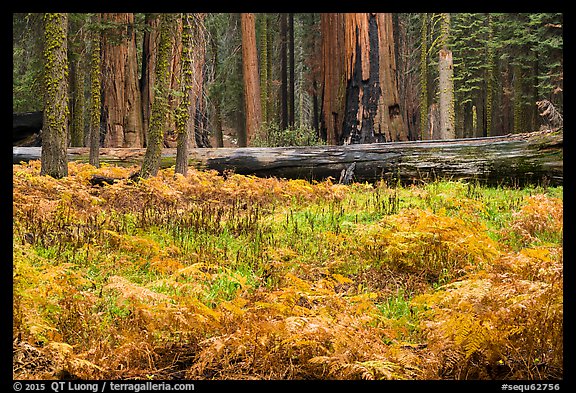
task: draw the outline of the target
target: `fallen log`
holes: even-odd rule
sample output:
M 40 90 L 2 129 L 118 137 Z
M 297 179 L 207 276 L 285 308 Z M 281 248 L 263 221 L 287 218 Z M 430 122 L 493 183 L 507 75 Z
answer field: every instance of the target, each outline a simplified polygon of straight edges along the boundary
M 563 132 L 540 131 L 531 133 L 482 138 L 364 144 L 341 146 L 284 147 L 274 148 L 199 148 L 190 150 L 189 165 L 201 169 L 212 169 L 222 173 L 230 171 L 240 174 L 294 179 L 298 178 L 319 180 L 331 177 L 338 180 L 346 169 L 355 163 L 352 176 L 354 182 L 371 182 L 379 180 L 410 182 L 440 179 L 472 179 L 493 184 L 509 184 L 544 183 L 554 185 L 563 184 Z M 145 152 L 144 148 L 100 148 L 100 161 L 116 165 L 141 165 Z M 13 147 L 13 163 L 40 159 L 41 147 Z M 68 160 L 88 162 L 89 148 L 68 148 Z M 176 149 L 163 148 L 161 167 L 165 168 L 175 165 Z
M 40 146 L 41 142 L 40 134 L 41 132 L 43 120 L 43 111 L 38 111 L 36 112 L 13 113 L 13 135 L 12 133 L 13 146 Z

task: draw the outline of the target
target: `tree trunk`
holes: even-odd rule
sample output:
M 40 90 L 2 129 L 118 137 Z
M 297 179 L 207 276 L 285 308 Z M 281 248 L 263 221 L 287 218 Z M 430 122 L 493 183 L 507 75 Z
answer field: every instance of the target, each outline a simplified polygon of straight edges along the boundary
M 289 46 L 288 50 L 289 54 L 289 70 L 288 93 L 288 126 L 292 128 L 295 126 L 295 60 L 294 37 L 294 14 L 289 12 L 288 17 L 288 42 Z
M 430 106 L 429 111 L 427 123 L 428 126 L 426 134 L 426 140 L 432 140 L 445 139 L 441 137 L 440 120 L 440 112 L 438 104 L 433 102 Z
M 154 95 L 154 91 L 153 87 L 155 82 L 155 68 L 157 52 L 159 33 L 158 29 L 159 19 L 157 15 L 146 14 L 145 19 L 146 28 L 143 37 L 142 63 L 140 84 L 143 120 L 143 132 L 145 137 L 144 144 L 147 145 L 147 136 L 149 127 L 151 106 Z
M 486 136 L 491 136 L 494 134 L 492 129 L 494 94 L 495 87 L 494 80 L 495 58 L 495 51 L 493 45 L 494 28 L 491 13 L 487 13 L 486 16 L 488 33 L 486 50 L 487 54 L 486 83 Z
M 103 146 L 110 147 L 138 147 L 143 146 L 144 135 L 143 131 L 142 108 L 140 91 L 138 81 L 137 58 L 134 25 L 134 15 L 130 13 L 105 13 L 101 15 L 103 21 L 116 26 L 105 31 L 103 35 L 101 48 L 102 60 L 103 106 L 103 119 L 106 126 L 106 133 Z
M 43 111 L 38 111 L 36 112 L 13 113 L 13 129 L 12 138 L 13 146 L 40 146 L 41 142 L 40 131 L 41 133 L 43 122 Z
M 90 89 L 90 105 L 89 144 L 90 152 L 89 163 L 96 167 L 100 167 L 99 158 L 101 123 L 101 69 L 100 46 L 101 39 L 100 33 L 92 32 L 91 41 L 90 68 L 90 76 L 91 80 Z M 94 17 L 94 22 L 100 22 L 97 13 Z
M 400 106 L 400 102 L 398 88 L 398 82 L 396 72 L 396 66 L 395 43 L 393 29 L 393 21 L 391 13 L 378 13 L 379 50 L 380 55 L 379 66 L 381 97 L 381 108 L 379 112 L 382 117 L 380 121 L 380 126 L 386 136 L 386 141 L 404 141 L 408 140 L 408 130 Z
M 67 176 L 68 172 L 66 148 L 67 144 L 69 111 L 68 104 L 68 76 L 67 53 L 67 35 L 68 13 L 45 13 L 44 18 L 44 75 L 45 91 L 43 119 L 43 129 L 41 163 L 41 174 L 59 178 Z
M 192 15 L 187 13 L 182 13 L 182 20 L 181 51 L 180 57 L 182 61 L 181 86 L 182 98 L 176 111 L 175 117 L 175 121 L 177 133 L 177 151 L 175 172 L 186 175 L 188 166 L 189 128 L 191 95 L 193 84 L 193 67 L 192 52 L 193 48 L 192 31 Z
M 85 99 L 84 93 L 85 71 L 83 64 L 83 60 L 81 57 L 70 62 L 72 74 L 71 79 L 72 87 L 71 91 L 72 97 L 71 101 L 72 105 L 71 116 L 72 114 L 72 119 L 70 133 L 70 146 L 79 147 L 84 145 L 84 121 Z
M 453 69 L 452 52 L 446 49 L 441 49 L 439 53 L 439 105 L 440 127 L 440 139 L 455 139 L 454 110 Z
M 439 179 L 458 179 L 475 180 L 495 185 L 511 184 L 517 186 L 529 183 L 538 184 L 563 185 L 563 132 L 535 132 L 498 137 L 365 144 L 360 145 L 268 148 L 219 148 L 195 149 L 190 152 L 189 165 L 201 169 L 216 170 L 222 174 L 231 171 L 242 175 L 272 176 L 283 178 L 318 180 L 330 177 L 337 180 L 342 172 L 355 164 L 353 180 L 359 182 L 385 180 L 394 182 L 399 180 L 406 183 Z M 134 165 L 142 161 L 145 149 L 102 149 L 101 160 L 117 165 Z M 40 152 L 39 147 L 13 147 L 13 163 L 38 159 Z M 87 161 L 87 148 L 68 148 L 69 160 Z M 175 149 L 163 149 L 161 166 L 166 168 L 174 165 Z
M 221 115 L 221 94 L 220 89 L 213 89 L 211 102 L 213 107 L 211 112 L 212 114 L 212 121 L 216 142 L 216 147 L 224 147 L 224 144 Z M 216 77 L 216 70 L 219 66 L 218 47 L 216 36 L 216 30 L 211 30 L 209 36 L 211 48 L 212 56 L 213 72 L 211 76 L 212 82 Z
M 439 52 L 439 60 L 438 64 L 439 74 L 439 105 L 440 127 L 440 139 L 455 139 L 454 108 L 454 93 L 453 70 L 453 62 L 452 51 L 448 49 L 448 44 L 450 25 L 450 13 L 441 13 L 442 20 L 441 33 L 441 48 Z
M 281 116 L 280 127 L 282 131 L 288 128 L 288 57 L 288 38 L 287 40 L 288 32 L 288 14 L 282 13 L 280 16 L 280 57 L 281 89 L 280 99 L 281 103 Z
M 255 136 L 259 133 L 262 120 L 262 116 L 260 102 L 260 95 L 258 69 L 257 46 L 255 34 L 255 21 L 253 13 L 241 13 L 242 46 L 243 72 L 246 121 L 246 130 L 247 144 L 250 145 Z
M 268 122 L 268 77 L 269 79 L 268 70 L 268 14 L 263 13 L 259 15 L 260 33 L 259 39 L 260 41 L 260 89 L 261 97 L 260 95 L 261 104 L 262 118 L 264 122 Z
M 267 111 L 265 121 L 268 122 L 272 122 L 276 117 L 277 110 L 275 111 L 277 107 L 276 100 L 273 88 L 273 84 L 274 80 L 273 75 L 273 64 L 274 42 L 274 30 L 271 25 L 271 17 L 269 14 L 266 19 L 267 43 L 266 64 L 267 84 L 266 91 L 267 89 Z
M 174 28 L 174 16 L 171 14 L 161 14 L 160 19 L 160 36 L 156 68 L 155 66 L 156 93 L 152 104 L 150 122 L 148 133 L 148 143 L 144 159 L 140 173 L 140 176 L 144 178 L 156 175 L 160 165 L 160 158 L 162 150 L 164 132 L 167 121 L 167 115 L 169 107 L 168 98 L 170 63 L 170 56 L 172 52 L 172 36 Z
M 420 67 L 420 120 L 421 140 L 430 140 L 430 134 L 425 131 L 429 129 L 428 120 L 428 84 L 427 59 L 428 47 L 427 42 L 428 18 L 428 14 L 424 13 L 422 16 L 421 33 Z
M 417 46 L 416 42 L 417 36 L 411 33 L 409 28 L 411 21 L 416 18 L 411 14 L 396 14 L 396 20 L 398 36 L 397 66 L 398 68 L 398 88 L 400 96 L 401 107 L 404 109 L 403 114 L 407 127 L 409 140 L 417 140 L 421 138 L 418 126 L 418 118 L 419 114 L 418 109 L 419 102 L 418 81 L 418 73 L 414 72 L 418 67 L 418 53 L 413 49 Z
M 321 58 L 322 92 L 321 115 L 320 124 L 321 134 L 326 136 L 326 140 L 328 144 L 333 145 L 339 144 L 340 137 L 342 133 L 342 129 L 344 116 L 344 99 L 346 87 L 345 83 L 344 66 L 345 53 L 344 50 L 344 14 L 338 13 L 321 13 L 320 17 L 321 35 Z
M 206 38 L 204 22 L 206 13 L 194 13 L 195 20 L 192 26 L 192 34 L 193 47 L 192 51 L 193 59 L 193 83 L 192 96 L 190 111 L 191 118 L 200 119 L 199 124 L 195 121 L 189 124 L 189 146 L 202 147 L 210 147 L 210 143 L 208 137 L 205 125 L 206 113 L 204 95 L 204 81 L 206 53 Z
M 323 69 L 324 81 L 323 122 L 330 143 L 344 144 L 369 143 L 381 141 L 407 140 L 407 132 L 403 122 L 399 104 L 391 14 L 348 13 L 341 16 L 337 14 L 328 14 L 322 18 Z

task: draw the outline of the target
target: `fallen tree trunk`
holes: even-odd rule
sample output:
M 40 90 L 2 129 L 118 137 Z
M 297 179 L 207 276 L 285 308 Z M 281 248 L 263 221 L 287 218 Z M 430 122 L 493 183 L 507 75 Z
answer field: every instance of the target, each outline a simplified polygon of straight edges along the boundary
M 474 179 L 492 184 L 509 184 L 544 183 L 554 185 L 563 184 L 563 132 L 538 132 L 494 137 L 446 140 L 381 143 L 340 146 L 287 147 L 273 148 L 197 148 L 190 152 L 189 165 L 201 169 L 212 169 L 222 173 L 229 171 L 241 174 L 268 177 L 313 179 L 318 180 L 331 177 L 337 180 L 354 163 L 352 179 L 359 182 L 380 180 L 410 182 L 419 180 L 428 181 L 438 179 Z M 100 148 L 100 161 L 116 165 L 140 165 L 146 149 L 136 148 Z M 13 147 L 13 163 L 40 159 L 40 147 Z M 88 162 L 89 148 L 68 148 L 68 159 Z M 160 165 L 165 168 L 175 165 L 176 149 L 164 148 Z
M 40 146 L 41 140 L 39 136 L 42 128 L 43 118 L 43 111 L 38 111 L 36 112 L 13 113 L 13 146 Z

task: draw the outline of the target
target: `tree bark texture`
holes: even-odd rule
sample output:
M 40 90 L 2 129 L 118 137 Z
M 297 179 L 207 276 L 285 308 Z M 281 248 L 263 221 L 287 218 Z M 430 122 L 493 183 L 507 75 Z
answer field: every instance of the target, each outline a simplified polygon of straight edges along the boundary
M 282 13 L 280 16 L 280 71 L 281 76 L 280 97 L 281 104 L 280 123 L 280 128 L 283 130 L 288 128 L 289 121 L 288 116 L 288 14 Z
M 454 101 L 453 68 L 452 51 L 445 49 L 441 49 L 439 53 L 439 100 L 440 122 L 440 129 L 441 139 L 453 139 L 457 136 L 455 134 L 454 113 Z
M 66 13 L 45 13 L 44 18 L 44 82 L 45 90 L 43 120 L 41 167 L 41 174 L 59 178 L 67 176 L 68 172 L 66 149 L 67 145 L 69 110 L 68 105 L 68 76 L 67 43 L 68 18 Z
M 428 132 L 429 128 L 428 121 L 428 74 L 427 70 L 428 66 L 428 13 L 422 13 L 421 34 L 420 67 L 420 104 L 420 131 L 422 140 L 427 140 L 431 139 L 430 133 Z
M 326 140 L 329 145 L 338 145 L 342 134 L 345 103 L 344 99 L 346 88 L 344 69 L 345 52 L 344 51 L 344 30 L 342 26 L 344 25 L 344 14 L 340 13 L 321 13 L 321 54 L 322 62 L 321 66 L 322 82 L 322 93 L 321 116 L 320 123 L 321 133 L 326 135 Z
M 104 147 L 142 147 L 144 142 L 144 137 L 141 96 L 138 81 L 137 58 L 134 25 L 134 15 L 130 13 L 102 13 L 101 20 L 117 26 L 104 32 L 102 39 L 101 53 L 102 57 L 103 109 L 103 119 L 106 126 L 106 132 L 104 140 Z
M 292 128 L 295 126 L 295 53 L 294 40 L 295 36 L 294 29 L 294 14 L 289 12 L 288 17 L 288 47 L 289 69 L 288 92 L 288 126 Z
M 175 114 L 175 122 L 177 134 L 177 151 L 175 172 L 186 175 L 188 165 L 187 164 L 188 159 L 190 111 L 191 98 L 193 79 L 193 70 L 192 49 L 193 45 L 192 36 L 192 15 L 187 13 L 182 13 L 182 19 L 181 52 L 182 67 L 181 84 L 182 99 L 180 101 Z
M 262 117 L 264 123 L 268 121 L 268 71 L 267 65 L 268 63 L 268 14 L 261 14 L 259 18 L 260 30 L 260 34 L 259 38 L 260 44 L 259 46 L 260 50 L 260 94 Z
M 323 14 L 321 20 L 323 63 L 322 71 L 324 88 L 322 114 L 322 127 L 326 129 L 329 144 L 347 144 L 407 140 L 407 132 L 400 109 L 397 84 L 392 19 L 391 14 L 381 13 L 347 13 L 345 14 Z
M 145 19 L 146 28 L 143 37 L 142 63 L 140 85 L 142 105 L 143 121 L 143 130 L 145 137 L 145 145 L 149 126 L 151 106 L 154 95 L 154 90 L 150 87 L 153 87 L 155 82 L 155 69 L 157 50 L 159 39 L 159 33 L 158 28 L 159 20 L 158 16 L 146 14 Z
M 141 172 L 141 177 L 147 177 L 156 175 L 160 165 L 160 158 L 162 150 L 164 132 L 167 122 L 167 116 L 169 107 L 168 96 L 168 92 L 170 85 L 170 68 L 172 49 L 172 36 L 174 33 L 174 15 L 168 14 L 161 14 L 160 19 L 160 34 L 159 45 L 155 70 L 155 82 L 156 93 L 152 103 L 149 128 L 148 132 L 146 152 L 142 165 Z
M 92 32 L 90 37 L 91 41 L 90 54 L 90 98 L 89 113 L 90 117 L 89 126 L 89 144 L 90 152 L 89 163 L 96 167 L 100 167 L 99 159 L 99 155 L 101 131 L 101 59 L 100 52 L 101 35 L 97 32 Z M 100 19 L 97 13 L 93 17 L 94 22 L 99 22 Z
M 252 140 L 260 130 L 262 119 L 262 115 L 260 101 L 260 92 L 258 68 L 257 46 L 255 30 L 255 19 L 253 13 L 241 13 L 242 46 L 243 72 L 245 102 L 247 142 L 249 146 Z
M 372 182 L 382 179 L 401 182 L 430 181 L 437 179 L 459 179 L 476 180 L 490 184 L 509 184 L 518 185 L 544 182 L 551 185 L 561 185 L 563 181 L 563 133 L 547 131 L 496 137 L 425 141 L 416 141 L 333 146 L 262 148 L 211 148 L 195 149 L 190 152 L 189 165 L 201 169 L 211 169 L 223 173 L 230 170 L 240 174 L 267 177 L 313 179 L 318 180 L 331 177 L 337 180 L 343 171 L 355 164 L 353 181 Z M 117 165 L 135 165 L 142 161 L 145 149 L 102 149 L 101 160 Z M 13 163 L 38 159 L 40 152 L 39 147 L 13 147 Z M 68 160 L 87 161 L 87 148 L 68 148 Z M 174 166 L 175 149 L 163 149 L 161 167 Z

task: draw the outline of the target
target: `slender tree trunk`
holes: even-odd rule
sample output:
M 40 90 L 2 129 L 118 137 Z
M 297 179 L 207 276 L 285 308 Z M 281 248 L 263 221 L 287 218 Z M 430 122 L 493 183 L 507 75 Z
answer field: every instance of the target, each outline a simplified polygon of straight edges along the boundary
M 182 60 L 181 56 L 182 50 L 182 19 L 179 14 L 175 14 L 173 25 L 173 33 L 171 37 L 171 44 L 172 51 L 170 55 L 168 95 L 168 109 L 166 126 L 164 132 L 163 147 L 176 147 L 177 143 L 178 135 L 175 114 L 180 102 L 183 98 L 180 93 L 174 95 L 174 92 L 181 91 L 182 79 Z
M 288 101 L 288 123 L 289 127 L 293 128 L 295 124 L 295 60 L 294 37 L 294 13 L 288 14 L 288 19 L 289 57 L 289 78 Z
M 410 33 L 409 26 L 414 17 L 412 14 L 395 14 L 395 31 L 397 31 L 397 48 L 398 86 L 401 107 L 404 109 L 403 113 L 403 117 L 406 121 L 409 140 L 416 140 L 420 138 L 418 127 L 418 118 L 419 114 L 418 109 L 419 100 L 418 91 L 418 73 L 414 71 L 418 68 L 417 58 L 414 51 L 415 41 L 418 37 Z
M 379 67 L 380 87 L 381 93 L 377 118 L 376 125 L 380 130 L 380 134 L 386 135 L 386 141 L 404 141 L 408 140 L 408 131 L 400 105 L 396 67 L 395 43 L 393 29 L 393 21 L 391 13 L 378 13 L 377 17 L 379 41 Z M 376 139 L 382 141 L 382 136 Z
M 214 128 L 214 132 L 216 141 L 216 147 L 224 147 L 223 132 L 222 128 L 221 113 L 221 94 L 219 89 L 214 89 L 212 99 L 211 101 L 213 106 L 212 115 L 212 124 Z M 216 38 L 216 31 L 212 29 L 209 36 L 210 38 L 210 42 L 212 54 L 212 62 L 214 70 L 218 69 L 219 63 L 218 50 L 218 46 Z M 213 76 L 215 79 L 216 75 Z
M 513 132 L 516 133 L 520 132 L 524 127 L 525 121 L 523 108 L 524 104 L 523 99 L 523 85 L 522 81 L 524 76 L 523 75 L 522 66 L 517 64 L 513 66 L 513 83 L 514 95 L 513 101 L 514 105 L 513 112 Z
M 486 86 L 486 136 L 492 136 L 493 134 L 492 126 L 494 94 L 494 78 L 495 58 L 493 44 L 493 23 L 491 13 L 487 13 L 486 17 L 487 19 L 488 28 L 487 49 L 486 47 L 487 55 Z
M 441 133 L 441 129 L 440 112 L 439 107 L 437 103 L 433 102 L 429 108 L 429 112 L 427 121 L 428 127 L 427 135 L 430 137 L 426 139 L 435 140 L 443 139 Z
M 512 96 L 513 86 L 511 74 L 511 67 L 508 61 L 503 64 L 502 77 L 502 103 L 501 107 L 502 115 L 502 126 L 501 133 L 504 134 L 513 132 L 513 109 Z
M 288 14 L 282 13 L 280 16 L 280 46 L 281 68 L 281 118 L 280 127 L 282 130 L 287 129 L 289 124 L 288 111 L 288 45 L 287 41 L 288 31 Z
M 452 51 L 448 49 L 448 42 L 450 22 L 450 13 L 442 13 L 442 30 L 441 34 L 442 46 L 439 52 L 439 103 L 440 125 L 440 139 L 455 139 L 454 109 L 454 97 L 453 74 L 453 64 Z
M 245 110 L 236 110 L 232 116 L 236 131 L 238 147 L 247 147 L 246 115 Z M 244 89 L 240 90 L 235 90 L 235 99 L 238 103 L 238 107 L 242 107 L 245 108 L 245 94 Z M 233 27 L 235 31 L 241 31 L 241 13 L 235 13 L 232 19 Z M 244 66 L 242 57 L 236 56 L 236 60 L 235 64 L 237 75 L 243 75 L 243 68 Z M 240 38 L 240 43 L 243 41 Z
M 455 139 L 454 112 L 453 77 L 453 69 L 452 52 L 449 50 L 441 49 L 439 55 L 439 102 L 440 124 L 440 139 Z
M 257 50 L 255 32 L 255 21 L 253 13 L 241 13 L 242 46 L 243 72 L 246 121 L 246 126 L 247 144 L 250 145 L 254 137 L 259 133 L 261 125 L 262 119 L 260 99 Z
M 101 70 L 100 47 L 100 34 L 96 32 L 92 32 L 91 43 L 90 70 L 91 85 L 90 90 L 90 143 L 89 141 L 90 150 L 89 163 L 96 167 L 100 166 L 99 160 L 101 109 Z M 94 17 L 94 22 L 99 22 L 99 18 L 96 14 Z
M 84 92 L 85 72 L 82 59 L 81 57 L 71 62 L 72 77 L 71 79 L 73 87 L 72 88 L 72 121 L 70 133 L 70 146 L 75 146 L 79 147 L 84 145 L 84 119 L 85 99 Z
M 427 83 L 428 79 L 427 64 L 428 40 L 427 36 L 428 26 L 428 14 L 426 13 L 422 14 L 421 34 L 420 67 L 420 120 L 421 140 L 427 140 L 431 139 L 431 135 L 425 131 L 430 128 L 427 123 L 428 115 L 428 88 Z
M 206 13 L 195 13 L 193 22 L 191 26 L 192 40 L 192 47 L 191 51 L 192 59 L 192 85 L 190 105 L 190 119 L 194 120 L 188 123 L 188 128 L 189 140 L 188 142 L 189 146 L 204 147 L 210 146 L 202 123 L 198 123 L 197 120 L 205 115 L 204 110 L 204 102 L 203 98 L 206 50 L 206 38 L 204 22 Z
M 303 28 L 304 32 L 303 39 L 303 64 L 306 66 L 301 68 L 304 70 L 302 81 L 303 86 L 309 86 L 302 90 L 307 92 L 311 100 L 311 106 L 309 120 L 310 125 L 314 130 L 319 140 L 326 140 L 320 133 L 319 118 L 318 84 L 319 74 L 320 56 L 316 30 L 317 32 L 317 16 L 313 12 L 303 17 Z
M 45 13 L 44 18 L 44 77 L 45 89 L 41 165 L 41 174 L 61 178 L 68 175 L 67 158 L 67 144 L 69 109 L 68 104 L 68 75 L 67 52 L 67 35 L 68 13 Z
M 187 173 L 188 163 L 189 131 L 190 109 L 190 97 L 193 86 L 193 69 L 192 50 L 193 46 L 192 37 L 192 15 L 185 12 L 182 16 L 182 21 L 183 29 L 181 39 L 181 56 L 182 61 L 181 86 L 182 98 L 177 108 L 175 121 L 177 130 L 177 148 L 175 172 L 185 176 Z
M 266 29 L 267 33 L 266 37 L 267 41 L 266 67 L 267 79 L 267 105 L 266 122 L 272 122 L 277 116 L 273 116 L 277 107 L 275 104 L 276 102 L 274 93 L 273 88 L 273 57 L 274 37 L 273 30 L 271 27 L 271 17 L 268 15 L 266 19 Z
M 161 14 L 159 27 L 160 31 L 160 37 L 157 58 L 157 63 L 155 69 L 156 87 L 156 93 L 152 104 L 150 122 L 148 133 L 148 143 L 144 159 L 140 173 L 141 177 L 145 178 L 157 175 L 160 164 L 160 160 L 163 142 L 164 129 L 166 125 L 168 109 L 169 108 L 168 97 L 170 62 L 170 56 L 172 52 L 171 37 L 173 33 L 174 21 L 174 16 L 170 14 Z

